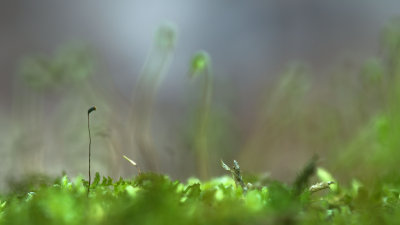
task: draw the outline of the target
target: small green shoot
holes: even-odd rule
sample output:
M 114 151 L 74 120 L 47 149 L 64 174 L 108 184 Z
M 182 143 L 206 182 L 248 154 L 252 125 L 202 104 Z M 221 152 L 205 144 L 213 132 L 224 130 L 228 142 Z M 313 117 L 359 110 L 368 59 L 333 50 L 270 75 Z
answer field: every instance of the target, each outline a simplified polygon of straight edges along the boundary
M 237 186 L 239 185 L 242 187 L 244 195 L 245 193 L 246 195 L 248 188 L 244 183 L 243 180 L 241 173 L 240 167 L 237 161 L 235 160 L 233 161 L 234 165 L 233 164 L 232 168 L 231 168 L 224 163 L 221 158 L 221 164 L 222 168 L 228 171 L 232 174 L 232 178 L 234 179 Z
M 316 163 L 318 159 L 318 155 L 314 155 L 311 159 L 306 165 L 303 169 L 298 175 L 295 180 L 293 186 L 294 190 L 293 190 L 295 195 L 299 195 L 308 185 L 308 183 L 310 179 L 314 174 L 316 170 Z

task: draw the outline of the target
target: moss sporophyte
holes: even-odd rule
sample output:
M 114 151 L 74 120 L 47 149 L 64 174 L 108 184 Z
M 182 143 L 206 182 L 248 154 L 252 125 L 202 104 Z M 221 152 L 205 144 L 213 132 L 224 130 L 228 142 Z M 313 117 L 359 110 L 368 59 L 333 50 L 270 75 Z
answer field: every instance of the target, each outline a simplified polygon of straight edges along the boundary
M 91 140 L 90 123 L 90 116 L 91 112 L 96 111 L 96 106 L 92 106 L 92 107 L 88 109 L 88 114 L 87 112 L 88 120 L 88 125 L 89 141 L 89 150 L 88 165 L 89 163 L 88 174 L 89 178 L 88 183 L 88 194 L 89 196 L 91 181 Z
M 204 80 L 203 87 L 202 100 L 199 112 L 199 116 L 196 133 L 196 137 L 194 141 L 196 157 L 197 159 L 197 167 L 199 174 L 201 178 L 205 179 L 209 177 L 208 164 L 208 156 L 209 152 L 208 147 L 208 136 L 207 131 L 209 122 L 211 103 L 212 105 L 213 85 L 213 77 L 210 57 L 208 53 L 204 51 L 198 51 L 193 57 L 191 61 L 191 65 L 189 73 L 190 78 L 197 77 L 202 74 Z
M 132 145 L 136 145 L 137 149 L 141 154 L 145 162 L 144 163 L 150 170 L 154 171 L 158 170 L 157 156 L 152 133 L 152 122 L 154 106 L 159 88 L 171 64 L 173 58 L 173 54 L 175 50 L 176 36 L 176 30 L 174 26 L 166 23 L 158 28 L 155 34 L 153 44 L 139 77 L 135 85 L 133 95 L 133 102 L 131 110 L 131 139 Z

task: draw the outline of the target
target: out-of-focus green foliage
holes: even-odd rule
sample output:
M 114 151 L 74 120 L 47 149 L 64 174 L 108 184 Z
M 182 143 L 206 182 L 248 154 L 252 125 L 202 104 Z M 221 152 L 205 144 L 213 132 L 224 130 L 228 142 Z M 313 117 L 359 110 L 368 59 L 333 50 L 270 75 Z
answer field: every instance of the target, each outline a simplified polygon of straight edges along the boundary
M 307 164 L 303 169 L 297 176 L 295 180 L 293 185 L 294 187 L 294 193 L 297 195 L 301 193 L 304 188 L 309 185 L 309 181 L 312 176 L 314 175 L 316 168 L 317 159 L 318 159 L 316 155 L 313 156 L 313 157 Z
M 382 55 L 381 59 L 371 59 L 366 63 L 361 71 L 361 81 L 363 85 L 362 94 L 369 104 L 376 104 L 376 102 L 380 105 L 379 109 L 369 117 L 348 143 L 340 147 L 342 152 L 338 155 L 339 160 L 335 162 L 337 169 L 352 170 L 354 175 L 355 174 L 367 177 L 371 181 L 373 177 L 380 176 L 392 178 L 391 174 L 398 168 L 398 161 L 400 154 L 398 150 L 400 146 L 400 106 L 399 102 L 400 96 L 400 25 L 399 20 L 394 20 L 385 27 L 382 37 Z
M 94 66 L 93 55 L 89 48 L 82 44 L 71 44 L 62 47 L 55 52 L 54 56 L 50 57 L 42 55 L 29 56 L 22 60 L 20 70 L 20 74 L 28 85 L 33 88 L 38 90 L 47 89 L 66 84 L 71 84 L 81 82 L 93 73 Z

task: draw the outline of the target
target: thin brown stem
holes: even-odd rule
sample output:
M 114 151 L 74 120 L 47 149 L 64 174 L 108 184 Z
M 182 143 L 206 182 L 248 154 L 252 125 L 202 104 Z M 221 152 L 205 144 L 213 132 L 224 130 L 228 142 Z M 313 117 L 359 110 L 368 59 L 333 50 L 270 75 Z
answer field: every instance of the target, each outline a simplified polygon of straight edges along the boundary
M 91 162 L 91 140 L 90 125 L 89 112 L 88 115 L 88 124 L 89 140 L 89 149 L 88 162 L 89 166 L 88 171 L 89 178 L 88 183 L 88 195 L 90 191 L 91 179 L 91 164 L 90 166 Z
M 94 106 L 92 107 L 88 110 L 88 125 L 89 141 L 89 151 L 88 164 L 89 162 L 88 173 L 89 177 L 88 184 L 88 196 L 90 192 L 91 178 L 91 139 L 90 122 L 90 116 L 89 116 L 91 112 L 96 110 L 96 107 Z

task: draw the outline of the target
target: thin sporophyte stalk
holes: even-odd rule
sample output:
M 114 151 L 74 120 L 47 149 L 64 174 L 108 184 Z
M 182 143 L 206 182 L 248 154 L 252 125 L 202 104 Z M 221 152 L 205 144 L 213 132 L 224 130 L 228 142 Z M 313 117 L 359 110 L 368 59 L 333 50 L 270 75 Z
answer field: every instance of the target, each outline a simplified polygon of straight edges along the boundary
M 202 96 L 202 100 L 199 113 L 199 117 L 195 141 L 195 149 L 197 161 L 197 166 L 200 177 L 204 179 L 208 178 L 209 173 L 208 168 L 208 146 L 207 133 L 209 121 L 210 108 L 211 106 L 213 91 L 213 79 L 210 56 L 207 52 L 203 51 L 198 51 L 193 57 L 191 62 L 190 75 L 192 77 L 196 77 L 203 74 L 204 83 Z
M 154 104 L 160 85 L 170 66 L 175 48 L 176 38 L 176 32 L 174 26 L 169 24 L 165 24 L 158 29 L 155 35 L 154 43 L 137 82 L 133 93 L 134 97 L 132 108 L 132 140 L 137 146 L 145 161 L 146 166 L 151 170 L 158 170 L 156 151 L 151 133 L 153 111 L 154 109 Z
M 89 162 L 88 173 L 89 177 L 88 184 L 88 194 L 89 196 L 91 181 L 91 139 L 90 122 L 90 113 L 97 110 L 96 106 L 92 106 L 88 111 L 88 125 L 89 141 L 89 151 L 88 164 Z

